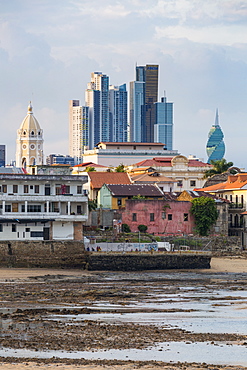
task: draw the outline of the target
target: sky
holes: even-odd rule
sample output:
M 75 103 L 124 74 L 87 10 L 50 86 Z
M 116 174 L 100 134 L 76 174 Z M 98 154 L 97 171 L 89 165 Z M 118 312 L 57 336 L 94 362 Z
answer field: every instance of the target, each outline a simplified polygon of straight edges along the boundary
M 247 0 L 103 0 L 0 0 L 0 104 L 1 144 L 7 144 L 7 163 L 15 159 L 17 130 L 26 115 L 29 101 L 32 101 L 33 112 L 44 132 L 44 148 L 45 156 L 52 153 L 61 154 L 69 154 L 68 143 L 68 101 L 78 98 L 83 106 L 85 102 L 85 90 L 90 79 L 90 73 L 99 71 L 110 76 L 110 84 L 116 85 L 127 84 L 135 79 L 135 65 L 159 64 L 159 98 L 165 94 L 168 102 L 174 102 L 174 149 L 185 156 L 194 155 L 207 161 L 206 146 L 209 131 L 215 120 L 216 109 L 219 109 L 219 122 L 223 131 L 226 148 L 225 158 L 236 166 L 247 169 Z

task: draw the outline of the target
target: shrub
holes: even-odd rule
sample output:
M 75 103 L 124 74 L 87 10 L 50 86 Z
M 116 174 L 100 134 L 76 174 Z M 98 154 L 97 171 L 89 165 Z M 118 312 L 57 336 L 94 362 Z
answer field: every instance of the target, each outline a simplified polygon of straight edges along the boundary
M 140 232 L 144 232 L 145 233 L 146 232 L 148 227 L 145 225 L 140 225 L 139 224 L 138 229 Z
M 122 224 L 122 232 L 126 232 L 127 233 L 131 232 L 130 228 L 128 224 Z

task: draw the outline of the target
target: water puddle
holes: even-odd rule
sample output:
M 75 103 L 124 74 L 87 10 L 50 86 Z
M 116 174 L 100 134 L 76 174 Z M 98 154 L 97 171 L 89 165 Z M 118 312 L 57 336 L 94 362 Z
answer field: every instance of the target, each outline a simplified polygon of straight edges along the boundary
M 224 344 L 196 343 L 168 342 L 170 343 L 162 343 L 158 346 L 143 350 L 136 349 L 120 350 L 83 351 L 72 352 L 60 351 L 35 351 L 24 349 L 18 349 L 0 348 L 0 356 L 5 357 L 47 358 L 53 358 L 51 357 L 62 358 L 78 359 L 82 358 L 91 360 L 95 359 L 108 360 L 126 360 L 139 361 L 137 360 L 147 361 L 154 360 L 152 361 L 175 362 L 204 362 L 209 364 L 222 365 L 236 365 L 247 366 L 247 355 L 246 346 L 228 345 Z

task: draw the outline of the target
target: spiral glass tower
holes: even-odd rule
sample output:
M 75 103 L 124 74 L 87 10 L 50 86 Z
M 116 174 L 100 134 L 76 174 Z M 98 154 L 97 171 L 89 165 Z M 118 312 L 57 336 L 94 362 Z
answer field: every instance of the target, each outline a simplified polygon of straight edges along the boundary
M 220 160 L 224 157 L 225 151 L 225 145 L 223 140 L 224 136 L 219 124 L 219 120 L 218 109 L 216 112 L 215 124 L 212 127 L 209 132 L 207 144 L 206 149 L 208 157 L 208 159 L 207 163 L 209 163 L 210 164 L 212 160 Z

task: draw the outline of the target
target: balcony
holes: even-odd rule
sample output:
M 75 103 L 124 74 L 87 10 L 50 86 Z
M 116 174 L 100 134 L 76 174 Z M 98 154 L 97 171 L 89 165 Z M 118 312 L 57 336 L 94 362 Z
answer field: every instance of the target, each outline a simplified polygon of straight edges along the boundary
M 85 221 L 89 218 L 87 214 L 79 214 L 72 212 L 71 214 L 67 214 L 62 212 L 8 212 L 2 213 L 2 210 L 0 210 L 1 220 L 25 220 L 31 220 L 35 219 L 36 220 L 41 220 L 39 221 L 50 219 L 58 221 Z
M 245 204 L 243 203 L 230 203 L 229 206 L 229 210 L 241 210 L 245 209 Z

